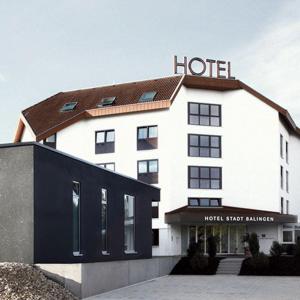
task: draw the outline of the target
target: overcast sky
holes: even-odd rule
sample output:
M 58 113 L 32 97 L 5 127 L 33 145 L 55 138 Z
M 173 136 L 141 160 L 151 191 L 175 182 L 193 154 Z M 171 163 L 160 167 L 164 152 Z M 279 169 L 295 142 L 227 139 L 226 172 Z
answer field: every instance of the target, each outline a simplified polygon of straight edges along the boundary
M 229 60 L 232 62 L 232 74 L 289 110 L 296 122 L 300 126 L 300 82 L 298 73 L 300 69 L 300 1 L 280 0 L 231 0 L 224 1 L 214 0 L 154 0 L 148 1 L 138 0 L 34 0 L 0 0 L 0 142 L 11 142 L 21 110 L 58 92 L 115 83 L 167 76 L 173 74 L 173 55 Z

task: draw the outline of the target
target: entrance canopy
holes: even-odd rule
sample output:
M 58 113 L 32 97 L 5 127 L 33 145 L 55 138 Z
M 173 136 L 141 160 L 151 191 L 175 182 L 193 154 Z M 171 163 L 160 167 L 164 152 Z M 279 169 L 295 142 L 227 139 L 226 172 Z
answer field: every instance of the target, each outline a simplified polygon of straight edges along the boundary
M 220 207 L 195 207 L 185 206 L 178 209 L 169 212 L 165 214 L 165 219 L 166 223 L 171 224 L 180 224 L 205 223 L 226 223 L 261 224 L 284 223 L 297 223 L 297 216 L 293 215 L 283 214 L 276 212 L 243 208 L 226 206 Z

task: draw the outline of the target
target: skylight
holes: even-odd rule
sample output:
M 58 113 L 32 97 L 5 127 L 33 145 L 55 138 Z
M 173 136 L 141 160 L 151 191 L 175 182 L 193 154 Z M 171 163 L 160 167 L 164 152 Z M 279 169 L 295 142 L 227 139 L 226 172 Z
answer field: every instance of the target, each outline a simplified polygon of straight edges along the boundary
M 102 98 L 100 103 L 96 105 L 98 106 L 97 107 L 109 106 L 113 104 L 116 98 L 115 96 L 113 97 L 108 97 Z
M 157 93 L 156 91 L 147 91 L 149 92 L 144 92 L 141 97 L 140 96 L 139 102 L 146 102 L 153 101 L 153 100 Z
M 74 110 L 77 104 L 77 102 L 67 102 L 69 103 L 65 103 L 61 109 L 60 111 L 63 112 L 71 111 Z

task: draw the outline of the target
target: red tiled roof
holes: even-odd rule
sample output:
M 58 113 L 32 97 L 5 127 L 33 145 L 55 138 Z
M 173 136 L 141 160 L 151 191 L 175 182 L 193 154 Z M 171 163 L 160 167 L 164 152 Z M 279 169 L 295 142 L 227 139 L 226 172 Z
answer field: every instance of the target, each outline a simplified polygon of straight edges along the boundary
M 84 118 L 98 117 L 102 115 L 108 115 L 134 112 L 158 109 L 165 109 L 170 106 L 176 95 L 182 85 L 192 88 L 215 90 L 222 90 L 220 91 L 243 89 L 252 94 L 259 99 L 278 111 L 288 126 L 299 135 L 300 131 L 295 124 L 288 112 L 283 108 L 254 90 L 239 80 L 232 80 L 211 78 L 188 75 L 180 75 L 150 80 L 120 84 L 95 88 L 85 89 L 67 92 L 61 92 L 46 99 L 26 109 L 22 112 L 23 116 L 30 126 L 38 141 L 45 138 L 66 127 Z M 139 103 L 139 99 L 142 94 L 148 91 L 158 91 L 153 102 Z M 116 96 L 115 103 L 111 106 L 100 108 L 96 108 L 102 98 Z M 69 102 L 79 102 L 73 111 L 65 112 L 59 112 L 63 105 Z M 15 138 L 15 142 L 20 142 L 24 126 L 20 120 Z

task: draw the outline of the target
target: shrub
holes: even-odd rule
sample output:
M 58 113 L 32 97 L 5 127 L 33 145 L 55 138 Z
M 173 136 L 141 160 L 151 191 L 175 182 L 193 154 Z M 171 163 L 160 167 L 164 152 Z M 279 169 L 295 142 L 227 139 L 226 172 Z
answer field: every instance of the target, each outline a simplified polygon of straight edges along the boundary
M 206 268 L 207 268 L 209 263 L 208 262 L 208 257 L 206 257 L 200 253 L 198 252 L 191 258 L 190 263 L 191 267 L 194 271 L 199 272 L 204 272 Z
M 190 259 L 191 258 L 197 253 L 202 253 L 203 255 L 203 251 L 201 249 L 201 243 L 199 240 L 197 243 L 195 242 L 190 243 L 189 248 L 187 250 L 187 255 Z
M 295 255 L 296 249 L 296 245 L 294 244 L 285 244 L 281 245 L 283 249 L 283 253 L 284 252 L 288 255 Z
M 256 233 L 251 233 L 249 237 L 249 248 L 251 253 L 253 257 L 257 257 L 259 254 L 259 247 L 260 249 L 258 237 Z
M 273 256 L 277 257 L 281 256 L 283 252 L 283 248 L 279 243 L 278 241 L 273 241 L 272 245 L 270 249 L 270 254 Z
M 252 258 L 251 258 L 247 261 L 249 270 L 251 274 L 258 275 L 267 275 L 269 272 L 269 260 L 268 256 L 261 252 L 256 256 Z
M 217 250 L 217 237 L 211 235 L 207 238 L 208 254 L 210 258 L 211 256 L 211 258 L 216 256 Z

